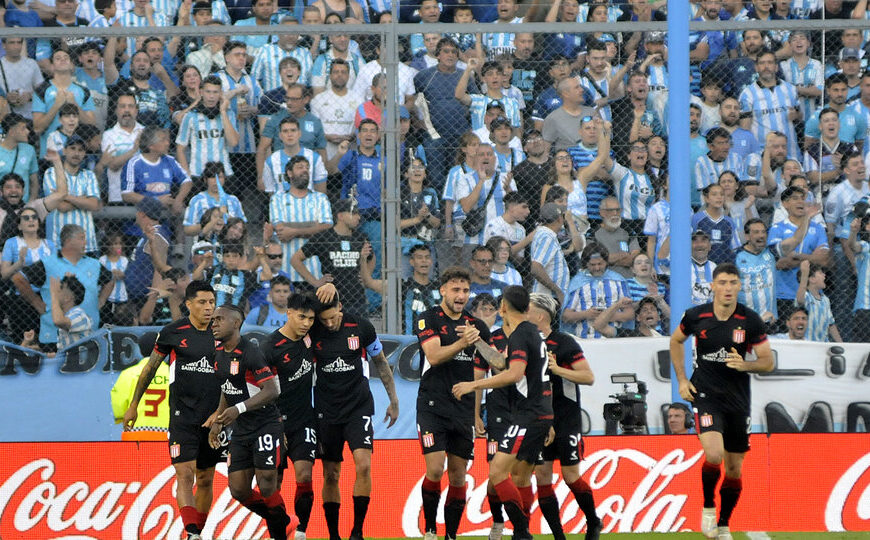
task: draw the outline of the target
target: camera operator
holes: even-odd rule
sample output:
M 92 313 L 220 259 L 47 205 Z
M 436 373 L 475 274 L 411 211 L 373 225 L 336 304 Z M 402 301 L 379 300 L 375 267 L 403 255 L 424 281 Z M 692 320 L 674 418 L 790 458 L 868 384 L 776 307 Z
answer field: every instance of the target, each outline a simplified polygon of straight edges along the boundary
M 674 402 L 669 405 L 667 412 L 667 425 L 669 433 L 675 435 L 680 435 L 689 434 L 691 429 L 695 426 L 690 409 L 685 404 L 678 402 Z

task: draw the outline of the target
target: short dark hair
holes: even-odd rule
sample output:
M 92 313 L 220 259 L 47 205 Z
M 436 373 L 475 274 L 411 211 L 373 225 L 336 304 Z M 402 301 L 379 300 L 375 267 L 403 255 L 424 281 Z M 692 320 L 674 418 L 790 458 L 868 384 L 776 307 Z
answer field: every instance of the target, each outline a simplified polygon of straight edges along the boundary
M 713 143 L 716 138 L 725 138 L 729 140 L 732 138 L 731 133 L 722 127 L 716 127 L 709 129 L 705 136 L 705 140 L 708 145 Z
M 471 276 L 469 271 L 463 267 L 454 265 L 447 268 L 443 271 L 440 277 L 440 286 L 444 286 L 449 282 L 453 280 L 458 280 L 465 281 L 469 283 L 471 282 Z
M 294 117 L 290 116 L 285 116 L 287 117 L 282 118 L 280 122 L 279 123 L 279 130 L 286 124 L 294 124 L 298 129 L 300 126 L 299 120 Z
M 203 170 L 201 176 L 203 178 L 208 178 L 215 177 L 219 175 L 225 175 L 226 173 L 225 167 L 223 163 L 218 161 L 209 161 L 204 165 Z
M 318 305 L 318 301 L 315 297 L 308 293 L 294 293 L 289 297 L 287 305 L 287 310 L 307 311 L 311 310 L 316 312 Z M 275 284 L 274 277 L 272 283 Z
M 519 313 L 525 313 L 528 311 L 530 299 L 529 298 L 529 292 L 523 287 L 515 285 L 511 285 L 504 289 L 501 297 L 501 301 L 506 303 L 511 309 Z
M 78 234 L 85 234 L 84 228 L 76 224 L 67 224 L 61 229 L 59 238 L 61 247 L 62 248 L 65 246 L 69 239 Z
M 767 230 L 767 226 L 762 219 L 758 218 L 753 218 L 745 222 L 743 229 L 745 234 L 749 234 L 752 225 L 757 224 L 762 224 Z
M 583 250 L 580 258 L 581 268 L 586 268 L 590 259 L 596 254 L 603 258 L 606 262 L 609 257 L 609 250 L 602 244 L 595 242 L 590 242 Z
M 163 274 L 164 278 L 170 279 L 176 282 L 181 278 L 188 274 L 185 269 L 177 267 L 172 267 Z
M 498 62 L 494 61 L 487 61 L 482 65 L 480 72 L 481 76 L 485 76 L 489 72 L 493 70 L 500 71 L 498 72 L 503 72 L 502 67 Z
M 829 106 L 825 106 L 827 107 L 822 108 L 820 112 L 819 113 L 819 121 L 826 114 L 831 114 L 831 113 L 835 114 L 836 117 L 839 118 L 839 112 Z
M 17 182 L 22 188 L 26 185 L 23 179 L 20 175 L 10 172 L 0 177 L 0 189 L 2 189 L 5 184 L 10 181 Z
M 342 65 L 346 67 L 350 70 L 350 65 L 346 60 L 339 58 L 335 58 L 337 59 L 333 59 L 329 67 L 329 74 L 331 74 L 334 68 L 338 65 Z
M 825 81 L 825 88 L 826 90 L 834 84 L 840 83 L 845 84 L 848 88 L 848 77 L 844 74 L 840 72 L 836 72 L 829 76 Z
M 215 291 L 209 282 L 204 280 L 195 280 L 188 284 L 185 290 L 185 300 L 191 300 L 195 298 L 199 292 L 207 292 L 214 295 Z
M 113 4 L 115 3 L 115 0 L 94 0 L 94 6 L 96 11 L 101 14 Z
M 605 42 L 592 38 L 587 43 L 587 52 L 594 50 L 603 51 L 607 51 L 607 47 Z
M 809 266 L 807 277 L 808 278 L 812 276 L 819 271 L 825 272 L 825 268 L 816 263 L 811 262 Z M 797 277 L 798 283 L 802 278 L 802 270 L 798 268 Z
M 245 318 L 244 310 L 240 307 L 234 304 L 230 303 L 225 303 L 217 307 L 228 310 L 236 314 L 241 322 L 244 322 Z
M 739 278 L 740 274 L 738 267 L 733 263 L 729 262 L 725 262 L 716 266 L 711 277 L 715 280 L 718 275 L 723 274 L 737 275 Z
M 432 248 L 427 244 L 415 244 L 409 248 L 408 256 L 411 257 L 417 252 L 420 251 L 425 251 L 431 254 Z
M 0 127 L 4 134 L 9 134 L 10 129 L 21 123 L 28 123 L 28 120 L 24 117 L 16 113 L 9 113 L 0 123 Z
M 864 157 L 861 153 L 857 151 L 849 150 L 844 153 L 841 159 L 841 166 L 847 166 L 852 158 L 859 157 L 863 162 Z
M 78 106 L 74 103 L 65 103 L 59 108 L 57 116 L 60 117 L 70 115 L 79 116 L 80 114 Z
M 222 246 L 222 253 L 225 255 L 231 253 L 237 254 L 243 256 L 245 251 L 243 245 L 239 243 L 229 243 Z
M 802 312 L 807 316 L 809 316 L 808 310 L 803 306 L 793 306 L 790 311 L 788 315 L 787 319 L 790 319 L 795 313 Z
M 545 203 L 555 201 L 555 200 L 568 195 L 567 190 L 563 187 L 559 185 L 552 185 L 548 191 L 545 197 Z
M 435 53 L 436 58 L 440 54 L 442 49 L 446 46 L 450 46 L 458 50 L 459 50 L 459 46 L 456 41 L 449 37 L 442 37 L 438 42 L 436 46 Z
M 496 299 L 492 294 L 483 292 L 477 295 L 471 300 L 470 305 L 470 311 L 474 311 L 482 304 L 487 303 L 497 308 L 498 307 L 498 303 Z
M 799 194 L 806 197 L 806 191 L 800 187 L 794 186 L 789 186 L 782 192 L 780 198 L 782 202 L 786 201 L 790 198 L 795 194 Z
M 379 130 L 380 129 L 377 123 L 374 119 L 370 118 L 365 118 L 360 121 L 358 128 L 357 126 L 357 131 L 359 132 L 363 126 L 364 125 L 371 125 L 375 126 L 375 128 Z
M 74 305 L 79 305 L 84 301 L 86 292 L 84 285 L 74 276 L 67 275 L 61 280 L 61 284 L 67 287 L 72 292 L 74 299 Z
M 283 275 L 277 275 L 272 277 L 270 281 L 270 289 L 277 285 L 285 285 L 292 288 L 292 284 L 289 278 Z
M 225 43 L 223 50 L 223 54 L 226 55 L 234 49 L 238 48 L 242 48 L 246 50 L 246 45 L 244 42 L 236 40 L 230 40 Z
M 479 245 L 474 248 L 471 253 L 472 259 L 480 252 L 485 251 L 489 253 L 494 257 L 495 253 L 493 249 L 489 245 L 483 244 L 485 245 Z
M 335 296 L 328 302 L 324 302 L 319 299 L 315 297 L 314 300 L 315 304 L 314 309 L 315 313 L 319 315 L 320 314 L 325 311 L 333 308 L 337 308 L 341 304 L 339 292 L 336 292 Z M 289 302 L 288 304 L 288 310 L 289 308 Z
M 503 196 L 503 205 L 506 207 L 512 204 L 528 204 L 526 197 L 525 197 L 517 191 L 512 191 Z
M 310 165 L 309 160 L 305 156 L 301 155 L 297 155 L 290 158 L 285 166 L 285 171 L 292 170 L 296 163 L 304 162 Z
M 201 87 L 204 87 L 206 85 L 212 85 L 222 87 L 222 83 L 219 77 L 215 75 L 209 75 L 203 79 L 201 83 Z

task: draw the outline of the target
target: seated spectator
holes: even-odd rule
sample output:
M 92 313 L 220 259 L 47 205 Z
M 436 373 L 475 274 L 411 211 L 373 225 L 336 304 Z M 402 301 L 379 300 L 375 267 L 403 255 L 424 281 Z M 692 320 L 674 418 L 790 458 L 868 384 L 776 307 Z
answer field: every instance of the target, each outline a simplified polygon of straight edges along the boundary
M 58 115 L 60 120 L 60 124 L 57 129 L 50 133 L 47 138 L 44 159 L 51 161 L 55 155 L 59 155 L 63 153 L 63 148 L 67 140 L 75 134 L 76 130 L 79 126 L 79 111 L 77 105 L 70 103 L 66 103 L 59 108 Z
M 609 268 L 628 279 L 632 275 L 631 266 L 634 259 L 641 251 L 637 238 L 629 234 L 628 230 L 622 226 L 623 221 L 621 215 L 622 210 L 618 200 L 614 197 L 607 197 L 601 203 L 600 211 L 603 218 L 601 225 L 594 235 L 595 241 L 607 249 L 609 255 L 607 263 Z
M 715 263 L 732 262 L 734 255 L 733 251 L 740 246 L 739 237 L 733 220 L 724 213 L 724 193 L 722 187 L 718 184 L 712 184 L 702 189 L 704 208 L 693 215 L 691 225 L 693 231 L 701 230 L 707 233 L 711 241 L 710 259 Z
M 620 274 L 608 269 L 608 250 L 603 246 L 593 242 L 585 247 L 581 256 L 581 266 L 583 270 L 570 281 L 562 315 L 563 326 L 580 338 L 602 338 L 601 333 L 595 330 L 591 323 L 602 311 L 629 294 L 624 280 Z M 633 314 L 631 309 L 622 309 L 614 317 L 611 324 L 617 326 L 632 320 Z
M 50 284 L 52 278 L 60 280 L 70 274 L 77 278 L 82 284 L 85 290 L 84 299 L 80 304 L 90 321 L 89 332 L 99 327 L 99 312 L 100 306 L 110 294 L 113 284 L 111 273 L 100 265 L 99 261 L 85 255 L 86 237 L 84 229 L 80 225 L 66 224 L 60 232 L 60 249 L 58 253 L 43 258 L 34 264 L 25 267 L 19 272 L 13 275 L 12 280 L 22 297 L 26 301 L 40 313 L 40 324 L 39 341 L 43 348 L 50 350 L 57 347 L 59 337 L 58 328 L 55 323 L 55 318 L 52 314 L 54 309 Z M 35 293 L 31 286 L 39 287 L 40 297 Z
M 235 195 L 228 194 L 224 191 L 223 186 L 226 180 L 224 165 L 219 162 L 207 162 L 200 180 L 205 180 L 205 190 L 199 192 L 191 198 L 184 215 L 183 225 L 185 234 L 189 236 L 208 236 L 214 229 L 218 222 L 222 224 L 228 217 L 236 217 L 247 223 L 241 203 Z M 210 231 L 205 231 L 200 223 L 205 212 L 212 208 L 219 208 L 219 213 L 212 216 Z
M 768 335 L 771 339 L 786 340 L 805 340 L 808 324 L 808 312 L 806 308 L 800 306 L 792 307 L 791 312 L 786 321 L 787 332 Z
M 66 276 L 61 279 L 54 277 L 49 277 L 49 287 L 51 299 L 51 306 L 52 319 L 57 329 L 57 345 L 59 351 L 84 338 L 97 329 L 96 326 L 82 306 L 85 300 L 85 287 L 75 276 Z
M 712 287 L 712 273 L 716 266 L 716 263 L 708 259 L 711 248 L 711 242 L 709 234 L 703 230 L 694 230 L 691 238 L 692 276 L 692 305 L 701 305 L 712 301 L 713 296 Z
M 741 284 L 741 290 L 738 295 L 738 301 L 758 313 L 764 322 L 771 323 L 777 320 L 778 315 L 775 290 L 776 262 L 775 257 L 767 246 L 768 230 L 763 221 L 757 218 L 753 218 L 745 223 L 744 230 L 747 240 L 736 254 L 735 263 L 740 272 Z
M 106 168 L 108 191 L 108 203 L 114 203 L 122 202 L 122 172 L 125 166 L 140 150 L 138 143 L 145 126 L 137 122 L 138 106 L 135 96 L 131 94 L 123 94 L 117 96 L 115 100 L 115 116 L 118 122 L 102 134 L 101 148 L 103 155 L 103 163 Z
M 290 286 L 290 293 L 294 292 L 292 283 L 290 280 L 290 275 L 282 269 L 283 250 L 280 243 L 270 238 L 264 247 L 265 256 L 273 278 L 277 276 L 282 276 L 287 279 Z M 259 267 L 256 270 L 257 277 L 260 284 L 260 288 L 249 296 L 249 303 L 252 311 L 269 302 L 268 297 L 271 286 L 271 280 L 263 280 L 263 268 Z
M 496 298 L 500 297 L 507 285 L 506 283 L 492 278 L 492 267 L 495 259 L 495 255 L 491 248 L 485 245 L 479 245 L 472 250 L 471 255 L 471 279 L 469 295 L 469 299 L 473 299 L 478 294 L 487 293 Z
M 125 273 L 129 264 L 129 259 L 124 255 L 123 246 L 123 235 L 119 232 L 111 232 L 106 235 L 102 254 L 99 260 L 102 266 L 112 273 L 113 282 L 113 288 L 106 302 L 100 312 L 100 318 L 104 325 L 127 326 L 133 325 L 134 315 L 130 307 L 129 298 L 125 284 Z
M 322 160 L 326 158 L 326 140 L 323 126 L 321 120 L 306 109 L 311 97 L 309 89 L 300 84 L 292 84 L 287 87 L 286 92 L 285 102 L 274 108 L 268 106 L 268 101 L 262 99 L 259 113 L 261 126 L 260 139 L 257 152 L 257 164 L 258 178 L 262 173 L 263 165 L 266 159 L 272 152 L 280 150 L 283 145 L 279 135 L 280 122 L 287 117 L 292 117 L 298 120 L 302 132 L 299 143 L 302 147 L 319 152 Z
M 58 176 L 65 175 L 68 188 L 68 193 L 56 209 L 49 214 L 46 220 L 46 235 L 55 245 L 59 244 L 60 231 L 66 224 L 76 224 L 82 226 L 86 233 L 86 252 L 95 254 L 98 248 L 93 214 L 102 208 L 99 184 L 93 172 L 80 167 L 85 156 L 85 143 L 81 138 L 74 136 L 66 140 L 62 158 L 62 165 L 57 163 L 46 171 L 43 178 L 43 191 L 50 194 L 57 189 Z
M 441 223 L 440 197 L 435 190 L 427 185 L 427 173 L 425 165 L 420 159 L 414 159 L 403 175 L 406 181 L 401 187 L 400 220 L 402 251 L 402 278 L 406 279 L 411 276 L 412 270 L 409 263 L 410 248 L 415 245 L 424 244 L 434 248 L 434 242 Z
M 826 274 L 825 270 L 820 266 L 807 260 L 802 260 L 798 274 L 799 283 L 795 298 L 795 304 L 806 308 L 808 315 L 808 321 L 806 335 L 807 341 L 834 342 L 842 342 L 831 308 L 831 301 L 824 293 Z
M 688 406 L 680 402 L 676 402 L 670 404 L 667 410 L 667 428 L 670 434 L 677 435 L 689 434 L 689 430 L 693 427 L 692 413 Z
M 529 215 L 529 206 L 525 196 L 516 191 L 506 193 L 503 200 L 504 212 L 487 222 L 484 231 L 484 242 L 488 242 L 492 237 L 499 236 L 509 240 L 511 248 L 511 256 L 523 260 L 526 247 L 531 244 L 534 234 L 527 234 L 525 229 L 521 223 L 525 221 Z
M 290 190 L 289 182 L 285 181 L 287 168 L 292 157 L 299 156 L 305 157 L 309 164 L 309 179 L 308 188 L 325 193 L 327 188 L 327 169 L 319 152 L 301 146 L 300 141 L 301 134 L 300 123 L 296 118 L 287 116 L 281 120 L 279 126 L 279 134 L 283 147 L 269 156 L 264 162 L 262 174 L 259 178 L 257 187 L 268 193 Z
M 30 131 L 27 120 L 14 112 L 5 116 L 0 124 L 0 129 L 5 136 L 0 143 L 0 177 L 4 177 L 11 172 L 23 180 L 24 184 L 24 194 L 23 201 L 36 200 L 39 194 L 40 186 L 37 175 L 38 169 L 38 163 L 36 151 L 28 142 Z
M 562 249 L 558 236 L 565 223 L 565 211 L 561 209 L 557 203 L 549 202 L 542 205 L 539 217 L 541 224 L 534 230 L 530 257 L 531 265 L 531 274 L 534 279 L 532 288 L 532 292 L 553 295 L 561 304 L 564 300 L 570 277 L 569 266 Z M 550 193 L 556 190 L 552 188 Z
M 262 304 L 255 308 L 252 308 L 244 322 L 246 324 L 266 327 L 275 329 L 284 325 L 287 321 L 287 308 L 288 300 L 291 294 L 292 286 L 289 279 L 280 275 L 276 275 L 271 278 L 268 298 L 268 302 Z
M 491 275 L 494 280 L 502 281 L 508 285 L 514 285 L 523 286 L 523 280 L 520 274 L 510 262 L 511 254 L 511 245 L 509 241 L 501 236 L 493 236 L 487 241 L 486 245 L 491 248 L 495 255 Z
M 663 320 L 660 306 L 664 301 L 658 301 L 650 297 L 644 297 L 635 305 L 630 297 L 625 296 L 602 311 L 597 316 L 592 323 L 593 328 L 603 336 L 609 338 L 636 337 L 662 337 L 661 327 Z M 630 311 L 633 307 L 635 324 L 634 328 L 618 327 L 611 325 L 612 321 L 619 315 L 620 311 Z

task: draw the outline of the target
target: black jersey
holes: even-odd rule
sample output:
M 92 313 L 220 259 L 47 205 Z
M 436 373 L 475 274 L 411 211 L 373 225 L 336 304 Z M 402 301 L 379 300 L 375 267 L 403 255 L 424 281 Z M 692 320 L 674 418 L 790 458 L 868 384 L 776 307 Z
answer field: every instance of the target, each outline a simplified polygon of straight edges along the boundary
M 232 407 L 259 393 L 262 383 L 273 378 L 274 374 L 259 348 L 243 336 L 234 350 L 226 350 L 223 344 L 218 344 L 215 348 L 214 368 L 221 391 L 225 397 L 228 407 Z M 280 414 L 277 406 L 273 401 L 263 407 L 241 413 L 233 424 L 233 435 L 243 437 L 257 432 L 262 426 L 279 418 Z
M 508 419 L 511 415 L 511 391 L 510 387 L 502 387 L 486 391 L 486 404 L 487 418 L 499 418 Z M 499 328 L 492 332 L 489 342 L 490 345 L 503 354 L 507 352 L 508 339 L 503 330 Z M 479 355 L 475 359 L 475 368 L 484 371 L 488 371 L 493 368 Z
M 280 390 L 278 405 L 285 422 L 285 428 L 293 426 L 309 426 L 314 417 L 312 398 L 314 367 L 311 338 L 307 335 L 295 342 L 276 329 L 262 344 L 261 348 L 267 362 L 277 373 Z
M 374 401 L 369 385 L 368 347 L 377 341 L 376 331 L 368 320 L 349 313 L 344 313 L 340 329 L 333 333 L 317 321 L 310 332 L 315 362 L 316 376 L 314 395 L 315 410 L 318 418 L 330 423 L 342 423 L 363 415 L 372 415 L 374 411 Z
M 579 385 L 557 375 L 550 373 L 552 392 L 552 403 L 554 414 L 554 427 L 558 433 L 565 432 L 578 432 L 582 426 Z M 582 349 L 576 339 L 572 335 L 557 331 L 550 334 L 545 340 L 547 350 L 554 355 L 558 366 L 572 370 L 574 365 L 585 359 Z
M 365 304 L 365 290 L 360 280 L 359 267 L 360 251 L 368 238 L 360 231 L 355 229 L 349 237 L 340 235 L 331 228 L 312 235 L 301 249 L 304 258 L 319 257 L 322 274 L 331 274 L 334 279 L 334 283 L 341 289 L 344 306 Z
M 459 340 L 456 330 L 457 326 L 473 325 L 479 330 L 481 339 L 488 342 L 490 338 L 489 330 L 483 322 L 464 311 L 456 321 L 447 316 L 440 305 L 429 309 L 422 314 L 417 323 L 417 335 L 420 345 L 420 353 L 422 373 L 417 400 L 417 411 L 427 410 L 439 416 L 463 418 L 473 422 L 474 408 L 474 394 L 470 392 L 457 401 L 451 392 L 455 383 L 466 381 L 472 381 L 474 377 L 474 363 L 480 361 L 473 345 L 463 349 L 450 360 L 434 366 L 429 364 L 421 346 L 430 339 L 439 338 L 441 346 L 448 346 Z
M 680 322 L 680 329 L 686 336 L 695 335 L 696 354 L 691 382 L 699 392 L 699 397 L 706 399 L 714 399 L 724 408 L 729 411 L 749 413 L 750 407 L 750 377 L 748 373 L 729 368 L 726 364 L 727 356 L 733 346 L 743 358 L 755 346 L 767 340 L 762 320 L 758 314 L 739 302 L 734 312 L 728 320 L 722 321 L 715 319 L 712 302 L 688 309 Z
M 185 317 L 169 324 L 162 328 L 157 337 L 154 350 L 168 358 L 170 369 L 170 422 L 178 421 L 188 424 L 199 426 L 217 409 L 220 398 L 220 386 L 215 379 L 214 372 L 215 341 L 210 326 L 201 332 Z
M 540 420 L 553 418 L 553 412 L 552 393 L 548 374 L 547 351 L 544 341 L 538 328 L 528 321 L 523 321 L 514 330 L 509 337 L 508 344 L 508 367 L 515 362 L 521 362 L 525 364 L 524 377 L 513 386 L 512 410 L 512 419 L 514 423 L 524 425 Z

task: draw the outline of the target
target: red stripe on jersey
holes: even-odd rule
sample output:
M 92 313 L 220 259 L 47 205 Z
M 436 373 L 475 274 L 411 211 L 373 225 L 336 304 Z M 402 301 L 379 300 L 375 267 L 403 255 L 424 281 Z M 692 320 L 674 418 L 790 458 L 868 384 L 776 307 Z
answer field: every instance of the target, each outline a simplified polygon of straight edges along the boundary
M 681 332 L 685 335 L 688 335 L 688 333 L 685 327 L 682 323 L 680 323 L 679 328 Z
M 345 324 L 344 322 L 344 327 L 349 327 L 347 328 L 354 327 L 358 327 L 358 323 L 346 322 Z
M 513 356 L 509 359 L 508 363 L 513 363 L 511 362 L 518 361 L 524 363 L 524 364 L 528 364 L 527 360 L 523 358 L 513 357 Z
M 437 338 L 441 339 L 439 335 L 432 335 L 428 337 L 421 340 L 420 345 L 421 345 L 433 339 Z
M 178 327 L 177 331 L 178 330 L 183 330 L 192 328 L 192 325 L 188 324 L 189 325 L 185 325 Z
M 511 449 L 511 454 L 516 454 L 518 451 L 521 445 L 524 438 L 524 435 L 520 435 L 514 440 L 514 444 Z
M 176 359 L 176 353 L 174 349 L 172 351 L 171 349 L 169 356 L 170 360 L 169 361 L 170 365 L 174 363 Z
M 288 342 L 288 341 L 285 337 L 275 344 L 275 347 L 281 346 L 282 345 Z
M 245 381 L 248 383 L 253 384 L 257 386 L 259 386 L 259 385 L 256 378 L 255 379 L 255 374 L 251 371 L 250 370 L 246 370 L 245 375 Z
M 745 320 L 746 318 L 745 316 L 735 313 L 733 315 L 736 319 Z
M 756 346 L 767 341 L 768 341 L 768 336 L 765 334 L 761 334 L 759 337 L 758 341 L 750 345 Z
M 517 357 L 526 358 L 527 356 L 526 351 L 522 350 L 516 350 L 512 352 L 512 357 Z
M 242 354 L 242 351 L 240 349 L 236 348 L 233 352 L 232 350 L 233 353 L 238 354 Z
M 712 311 L 710 312 L 704 312 L 698 315 L 698 318 L 708 318 L 713 317 L 713 313 Z
M 224 350 L 222 345 L 215 347 L 215 351 L 222 351 Z

